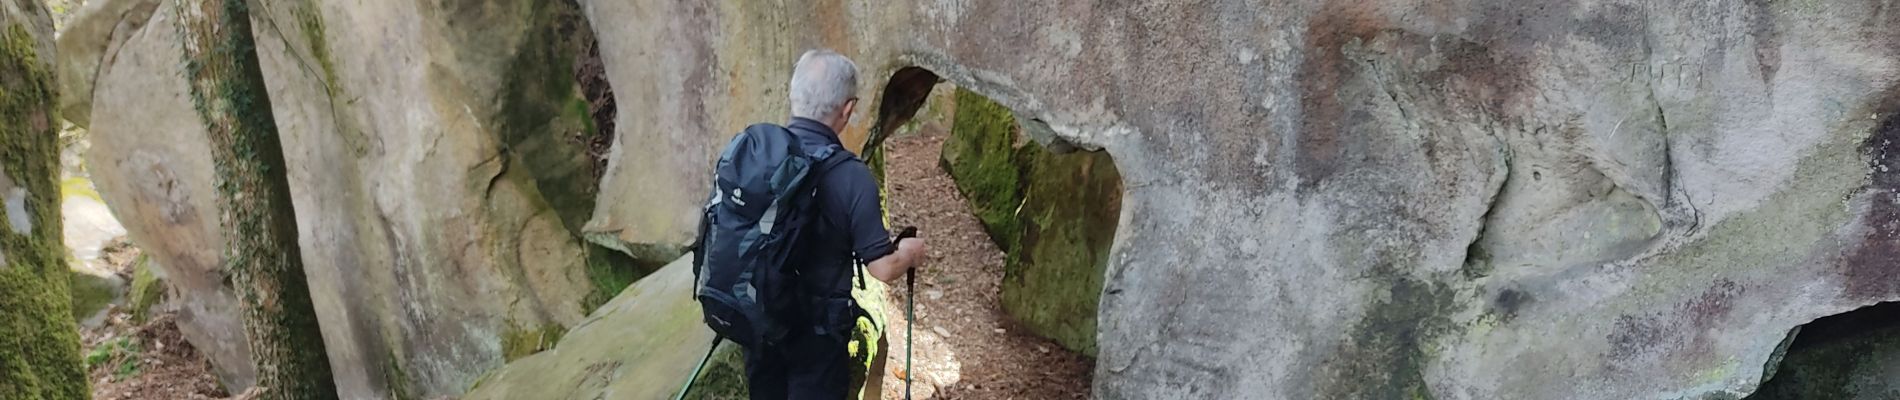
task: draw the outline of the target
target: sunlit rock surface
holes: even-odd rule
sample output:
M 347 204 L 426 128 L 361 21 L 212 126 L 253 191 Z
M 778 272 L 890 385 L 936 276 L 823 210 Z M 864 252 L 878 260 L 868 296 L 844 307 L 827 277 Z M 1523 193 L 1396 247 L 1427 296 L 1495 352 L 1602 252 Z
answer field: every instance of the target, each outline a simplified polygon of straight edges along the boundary
M 1887 2 L 1243 2 L 929 1 L 643 2 L 582 0 L 619 101 L 614 142 L 591 210 L 556 207 L 561 179 L 533 167 L 526 141 L 558 129 L 533 127 L 511 137 L 508 113 L 567 102 L 559 94 L 516 103 L 508 82 L 524 74 L 515 65 L 544 6 L 523 2 L 403 3 L 269 2 L 258 29 L 278 120 L 283 126 L 307 259 L 340 380 L 349 393 L 368 396 L 453 394 L 504 360 L 505 331 L 578 324 L 588 292 L 587 242 L 648 257 L 676 254 L 686 241 L 716 147 L 747 123 L 785 119 L 785 81 L 794 58 L 807 47 L 834 47 L 853 57 L 862 69 L 861 106 L 846 142 L 859 144 L 882 113 L 884 81 L 901 67 L 918 66 L 1013 110 L 1030 137 L 1052 147 L 1107 151 L 1123 178 L 1122 209 L 1099 300 L 1095 394 L 1099 398 L 1693 398 L 1748 394 L 1791 327 L 1900 296 L 1898 173 L 1888 157 L 1900 132 L 1899 9 Z M 156 253 L 186 290 L 207 318 L 235 321 L 216 284 L 216 235 L 203 166 L 161 9 L 144 28 L 107 34 L 90 103 L 101 190 L 138 242 L 171 241 Z M 237 369 L 228 346 L 210 350 L 221 369 Z
M 430 397 L 459 394 L 483 372 L 540 349 L 620 288 L 594 281 L 590 267 L 612 267 L 583 246 L 579 235 L 562 220 L 564 212 L 584 217 L 588 210 L 553 209 L 550 202 L 585 190 L 554 192 L 552 182 L 588 174 L 584 169 L 558 176 L 550 165 L 588 165 L 568 140 L 590 124 L 565 63 L 545 57 L 560 22 L 580 21 L 577 9 L 526 1 L 417 6 L 405 3 L 348 4 L 273 0 L 254 12 L 260 55 L 284 143 L 307 271 L 341 392 L 346 398 Z M 72 27 L 114 26 L 88 40 L 70 33 L 63 46 L 103 49 L 95 59 L 65 59 L 63 71 L 98 70 L 80 107 L 89 107 L 94 146 L 90 158 L 100 190 L 140 246 L 157 259 L 180 296 L 181 329 L 211 360 L 234 393 L 253 380 L 235 304 L 220 269 L 220 242 L 204 133 L 186 97 L 171 7 L 160 5 L 144 16 L 139 0 L 96 0 L 75 18 Z
M 1101 299 L 1096 395 L 1105 398 L 1582 398 L 1675 398 L 1746 394 L 1757 385 L 1771 353 L 1794 325 L 1898 296 L 1894 257 L 1883 131 L 1900 106 L 1893 29 L 1900 15 L 1881 3 L 1377 2 L 1126 4 L 980 1 L 953 2 L 656 4 L 597 1 L 584 4 L 599 29 L 609 72 L 623 99 L 617 146 L 590 230 L 634 242 L 683 244 L 705 164 L 725 137 L 748 122 L 783 118 L 783 80 L 796 53 L 814 46 L 839 48 L 866 71 L 861 105 L 883 104 L 881 81 L 903 66 L 920 66 L 997 101 L 1053 134 L 1038 139 L 1107 150 L 1124 178 L 1123 212 Z M 879 114 L 860 112 L 854 138 Z

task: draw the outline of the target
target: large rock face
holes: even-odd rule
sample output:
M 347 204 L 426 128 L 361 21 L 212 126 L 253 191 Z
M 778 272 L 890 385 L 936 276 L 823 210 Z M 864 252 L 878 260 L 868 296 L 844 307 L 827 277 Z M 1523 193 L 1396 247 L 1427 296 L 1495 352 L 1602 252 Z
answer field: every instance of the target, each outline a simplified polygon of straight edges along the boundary
M 594 176 L 584 146 L 592 124 L 569 69 L 572 55 L 556 52 L 564 29 L 586 28 L 576 8 L 556 2 L 471 2 L 420 7 L 405 3 L 366 5 L 287 1 L 263 3 L 256 13 L 260 55 L 283 137 L 308 276 L 340 389 L 345 398 L 415 398 L 458 394 L 489 368 L 542 349 L 618 289 L 609 257 L 582 245 L 577 229 L 591 208 Z M 63 70 L 97 74 L 96 80 L 66 86 L 91 89 L 70 101 L 66 116 L 88 114 L 96 144 L 90 157 L 103 195 L 124 219 L 133 239 L 157 259 L 181 296 L 183 332 L 210 356 L 228 386 L 238 390 L 251 384 L 252 376 L 233 299 L 218 266 L 220 246 L 205 139 L 186 98 L 171 10 L 156 0 L 103 0 L 90 3 L 61 45 L 100 49 L 96 58 L 67 58 Z
M 1096 395 L 1109 398 L 1677 398 L 1749 393 L 1790 327 L 1897 296 L 1886 151 L 1899 104 L 1893 5 L 1884 2 L 1814 3 L 1452 2 L 1208 2 L 1197 4 L 969 1 L 952 2 L 793 2 L 697 5 L 597 1 L 584 4 L 600 33 L 610 75 L 625 100 L 615 153 L 601 197 L 618 205 L 597 210 L 588 230 L 661 245 L 684 243 L 685 219 L 716 143 L 748 122 L 783 119 L 782 80 L 795 53 L 813 46 L 838 47 L 865 67 L 864 104 L 885 104 L 879 82 L 904 66 L 921 66 L 1023 114 L 1037 139 L 1107 150 L 1126 180 L 1123 214 L 1101 301 Z
M 126 228 L 130 239 L 166 267 L 167 282 L 176 290 L 181 332 L 206 353 L 228 387 L 249 387 L 254 379 L 234 294 L 224 284 L 220 258 L 222 238 L 219 232 L 207 138 L 186 95 L 188 89 L 181 73 L 171 73 L 183 60 L 169 14 L 153 17 L 161 9 L 159 0 L 133 1 L 97 1 L 89 3 L 73 21 L 61 39 L 60 49 L 76 49 L 61 56 L 62 85 L 66 91 L 61 104 L 85 104 L 103 111 L 90 120 L 93 137 L 88 163 L 97 189 Z M 94 54 L 110 54 L 109 62 L 93 60 L 96 70 L 73 65 L 87 46 L 77 46 L 93 26 L 120 27 L 96 30 L 99 49 Z M 74 76 L 97 76 L 83 85 L 75 82 Z M 95 96 L 90 89 L 96 85 L 104 95 Z M 71 120 L 75 111 L 69 108 L 64 113 Z
M 621 106 L 596 208 L 554 188 L 596 187 L 559 171 L 562 116 L 572 98 L 542 68 L 541 2 L 353 3 L 310 1 L 267 2 L 258 34 L 278 120 L 284 128 L 306 258 L 341 385 L 354 397 L 453 394 L 506 358 L 509 331 L 544 334 L 579 322 L 590 285 L 588 241 L 638 254 L 665 255 L 685 244 L 715 148 L 747 123 L 784 120 L 784 81 L 799 51 L 832 46 L 856 58 L 863 70 L 862 107 L 847 142 L 859 144 L 884 111 L 883 83 L 902 67 L 919 66 L 1012 109 L 1032 138 L 1059 149 L 1075 146 L 1109 152 L 1126 185 L 1100 300 L 1095 395 L 1104 398 L 1692 398 L 1751 392 L 1792 326 L 1900 296 L 1898 171 L 1888 158 L 1900 136 L 1900 7 L 1889 1 L 1838 2 L 1410 1 L 1247 2 L 927 1 L 642 2 L 582 0 Z M 185 108 L 163 9 L 134 30 L 138 7 L 101 7 L 105 28 L 89 103 L 101 189 L 139 243 L 176 242 L 154 251 L 206 320 L 231 316 L 220 288 L 202 148 Z M 229 340 L 211 340 L 220 367 L 237 370 Z M 226 331 L 200 321 L 196 341 Z

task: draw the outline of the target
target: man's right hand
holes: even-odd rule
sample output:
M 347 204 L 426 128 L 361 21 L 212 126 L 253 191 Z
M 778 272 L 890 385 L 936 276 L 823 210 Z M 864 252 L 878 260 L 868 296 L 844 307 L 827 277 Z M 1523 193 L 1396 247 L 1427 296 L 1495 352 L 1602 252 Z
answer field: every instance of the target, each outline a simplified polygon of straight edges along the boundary
M 897 244 L 897 248 L 896 252 L 906 254 L 904 257 L 908 262 L 905 269 L 919 268 L 927 255 L 927 246 L 922 238 L 913 237 L 901 240 Z
M 920 265 L 924 260 L 927 253 L 927 247 L 921 238 L 912 237 L 900 240 L 896 243 L 897 249 L 891 254 L 873 261 L 867 267 L 868 273 L 879 280 L 889 283 L 894 283 L 897 279 L 902 278 L 907 271 Z

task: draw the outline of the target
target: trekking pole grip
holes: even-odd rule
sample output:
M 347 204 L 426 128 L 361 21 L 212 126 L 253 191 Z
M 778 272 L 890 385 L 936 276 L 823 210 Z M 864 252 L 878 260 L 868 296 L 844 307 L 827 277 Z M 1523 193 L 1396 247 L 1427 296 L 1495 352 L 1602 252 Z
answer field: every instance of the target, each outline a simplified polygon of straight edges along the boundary
M 894 238 L 894 243 L 900 243 L 904 240 L 918 237 L 918 229 L 914 226 L 907 226 L 900 229 L 900 233 Z M 906 284 L 907 288 L 914 288 L 915 266 L 906 270 Z

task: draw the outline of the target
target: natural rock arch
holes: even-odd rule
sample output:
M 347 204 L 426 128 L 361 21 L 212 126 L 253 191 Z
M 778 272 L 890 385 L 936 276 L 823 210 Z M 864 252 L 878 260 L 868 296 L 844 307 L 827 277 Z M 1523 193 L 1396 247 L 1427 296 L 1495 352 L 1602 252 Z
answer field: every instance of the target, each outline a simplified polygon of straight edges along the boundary
M 1093 356 L 1096 352 L 1096 319 L 1114 238 L 1122 221 L 1123 182 L 1111 156 L 1105 150 L 1085 151 L 1059 137 L 1041 120 L 992 99 L 986 92 L 1008 91 L 997 86 L 951 81 L 955 88 L 954 122 L 949 140 L 943 145 L 940 166 L 952 176 L 991 238 L 1007 255 L 1002 293 L 1004 310 L 1042 336 L 1051 338 L 1071 349 Z M 942 79 L 925 67 L 912 66 L 897 69 L 884 84 L 864 151 L 876 165 L 884 163 L 882 142 L 913 119 Z

